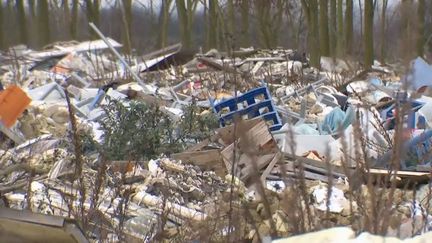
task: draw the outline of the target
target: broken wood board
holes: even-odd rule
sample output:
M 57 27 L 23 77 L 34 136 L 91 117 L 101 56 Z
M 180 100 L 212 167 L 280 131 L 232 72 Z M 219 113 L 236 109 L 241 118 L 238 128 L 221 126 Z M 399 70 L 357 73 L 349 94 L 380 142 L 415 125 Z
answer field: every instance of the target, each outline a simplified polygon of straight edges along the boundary
M 240 179 L 244 182 L 245 182 L 252 176 L 254 172 L 258 174 L 260 173 L 261 169 L 265 168 L 273 159 L 276 155 L 277 154 L 268 154 L 266 155 L 258 156 L 254 159 L 250 159 L 245 167 L 240 170 Z
M 330 168 L 332 172 L 334 172 L 340 174 L 345 174 L 344 168 L 341 166 L 332 164 L 328 165 L 326 162 L 314 160 L 298 156 L 296 156 L 295 159 L 296 162 L 305 164 L 319 168 L 327 170 Z M 290 154 L 285 154 L 285 158 L 287 158 L 287 160 L 294 160 Z
M 239 145 L 240 149 L 245 152 L 250 150 L 250 153 L 267 153 L 271 151 L 274 151 L 273 148 L 277 148 L 276 142 L 274 141 L 272 136 L 268 129 L 268 127 L 264 120 L 259 120 L 261 121 L 250 129 L 246 130 L 241 126 L 239 127 L 239 131 L 244 134 L 240 136 Z
M 52 57 L 56 57 L 66 55 L 73 52 L 77 53 L 81 52 L 94 51 L 103 49 L 107 49 L 110 47 L 102 40 L 95 40 L 93 41 L 85 41 L 80 43 L 76 45 L 66 47 L 62 47 L 56 46 L 57 49 L 34 53 L 30 53 L 29 56 L 33 58 L 39 59 L 43 59 Z M 123 46 L 111 38 L 107 38 L 110 44 L 115 48 L 118 48 Z
M 183 152 L 188 152 L 199 151 L 208 146 L 209 146 L 210 142 L 216 142 L 218 140 L 219 136 L 218 134 L 215 134 L 211 136 L 211 137 L 204 140 L 190 147 Z
M 273 158 L 271 162 L 269 163 L 267 167 L 264 171 L 261 176 L 261 180 L 264 186 L 267 177 L 273 169 L 276 164 L 281 161 L 282 154 L 281 153 L 277 153 Z
M 371 168 L 370 170 L 365 173 L 371 173 L 369 174 L 376 177 L 385 176 L 389 176 L 387 175 L 395 176 L 400 179 L 403 180 L 407 180 L 415 182 L 420 182 L 429 181 L 432 176 L 431 172 L 426 172 L 406 171 L 391 171 L 387 169 L 377 169 Z
M 217 70 L 219 70 L 227 72 L 227 73 L 240 74 L 239 70 L 236 69 L 229 65 L 226 64 L 230 62 L 229 61 L 225 62 L 226 63 L 221 64 L 214 60 L 210 58 L 206 57 L 198 57 L 197 59 L 202 63 L 206 65 L 216 69 Z
M 326 176 L 308 171 L 304 171 L 304 178 L 310 180 L 319 180 L 323 182 L 329 183 L 331 181 L 334 183 L 336 182 L 336 179 L 330 180 L 328 176 Z M 287 176 L 298 179 L 301 179 L 299 172 L 295 172 L 287 171 L 286 174 Z
M 185 152 L 189 152 L 198 151 L 200 150 L 209 144 L 210 140 L 208 139 L 206 139 L 201 142 L 196 144 L 189 148 L 184 151 Z
M 326 169 L 314 166 L 309 164 L 304 163 L 302 164 L 303 168 L 304 174 L 305 179 L 316 180 L 320 180 L 326 182 L 330 179 L 335 180 L 340 177 L 344 178 L 346 174 L 339 173 L 331 170 L 331 176 L 329 176 L 329 171 Z M 273 178 L 278 175 L 281 180 L 283 178 L 284 174 L 289 177 L 296 178 L 301 178 L 300 168 L 300 164 L 297 162 L 287 160 L 282 164 L 278 164 L 274 166 L 274 167 L 270 172 L 272 176 L 268 175 L 269 178 Z
M 224 143 L 232 142 L 220 152 L 227 171 L 229 172 L 233 170 L 233 165 L 235 165 L 234 171 L 236 176 L 240 178 L 244 182 L 248 180 L 254 172 L 259 173 L 270 164 L 279 153 L 279 150 L 271 134 L 268 129 L 266 122 L 261 119 L 252 119 L 254 120 L 239 121 L 234 129 L 233 125 L 219 130 L 218 134 L 223 142 Z M 270 166 L 273 167 L 276 162 L 275 162 Z
M 226 171 L 223 165 L 223 161 L 219 150 L 213 149 L 214 150 L 195 151 L 172 154 L 171 157 L 176 160 L 180 160 L 184 162 L 189 162 L 199 167 L 203 170 L 214 170 L 217 175 L 222 176 L 226 176 Z
M 236 139 L 240 138 L 241 134 L 239 127 L 242 126 L 243 130 L 248 130 L 250 129 L 261 121 L 261 119 L 251 119 L 249 120 L 244 120 L 240 121 L 236 124 L 217 129 L 216 132 L 219 136 L 221 141 L 223 142 L 220 142 L 226 146 L 227 146 L 233 143 Z
M 242 120 L 233 125 L 222 128 L 219 128 L 216 132 L 220 138 L 222 144 L 226 146 L 230 145 L 236 141 L 238 141 L 240 146 L 243 150 L 249 147 L 254 148 L 262 148 L 270 152 L 273 148 L 277 148 L 276 143 L 268 129 L 268 126 L 264 120 L 257 118 L 259 119 Z M 253 151 L 256 153 L 259 151 L 255 150 Z

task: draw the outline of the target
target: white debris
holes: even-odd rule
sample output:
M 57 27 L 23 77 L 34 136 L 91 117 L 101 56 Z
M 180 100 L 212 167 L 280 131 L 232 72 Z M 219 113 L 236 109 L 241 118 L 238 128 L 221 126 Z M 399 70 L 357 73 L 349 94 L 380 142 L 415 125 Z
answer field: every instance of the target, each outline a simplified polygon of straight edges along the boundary
M 330 212 L 339 213 L 343 212 L 344 206 L 344 205 L 348 203 L 348 201 L 345 197 L 343 191 L 335 187 L 331 187 L 331 194 L 329 198 L 330 202 L 329 203 L 327 203 L 328 191 L 328 186 L 322 184 L 310 189 L 314 190 L 313 191 L 313 196 L 316 203 L 315 206 L 318 209 L 322 211 L 327 211 L 327 204 L 328 204 L 328 208 Z

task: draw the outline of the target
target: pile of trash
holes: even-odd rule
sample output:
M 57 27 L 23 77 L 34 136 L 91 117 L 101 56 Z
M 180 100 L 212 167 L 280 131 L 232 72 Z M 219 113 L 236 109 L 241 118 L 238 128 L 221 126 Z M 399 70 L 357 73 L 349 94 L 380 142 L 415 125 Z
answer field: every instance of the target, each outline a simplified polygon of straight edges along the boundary
M 220 240 L 240 231 L 237 239 L 260 241 L 341 225 L 348 226 L 358 232 L 367 228 L 363 219 L 377 204 L 376 195 L 391 195 L 382 210 L 388 210 L 389 220 L 386 230 L 388 235 L 406 238 L 432 230 L 432 216 L 428 214 L 430 197 L 424 192 L 430 180 L 431 161 L 428 155 L 431 151 L 432 97 L 429 90 L 432 66 L 420 57 L 414 60 L 407 75 L 376 62 L 368 71 L 357 71 L 355 64 L 338 59 L 322 57 L 320 70 L 310 67 L 306 56 L 293 50 L 259 50 L 251 48 L 234 51 L 231 56 L 216 50 L 197 54 L 187 63 L 176 63 L 176 56 L 181 54 L 181 45 L 177 44 L 143 56 L 125 58 L 116 50 L 123 45 L 102 35 L 101 40 L 53 44 L 50 50 L 34 51 L 20 45 L 2 53 L 0 104 L 1 134 L 0 169 L 0 192 L 3 207 L 75 219 L 88 240 L 129 241 L 138 240 L 193 239 Z M 165 130 L 150 138 L 162 145 L 176 145 L 175 149 L 164 154 L 139 157 L 130 148 L 115 148 L 122 152 L 103 151 L 107 143 L 131 145 L 131 141 L 115 141 L 128 138 L 116 132 L 122 124 L 106 125 L 106 119 L 113 117 L 126 124 L 131 117 L 122 117 L 120 113 L 132 108 L 134 104 L 143 104 L 165 114 L 155 122 L 162 124 L 168 119 L 173 125 L 172 131 Z M 198 228 L 214 224 L 214 231 L 204 235 Z M 150 150 L 145 141 L 134 141 L 140 151 Z M 206 116 L 212 116 L 219 128 L 210 128 Z M 247 213 L 246 218 L 231 218 L 232 212 Z M 131 131 L 140 131 L 142 124 L 129 124 Z M 114 101 L 122 105 L 120 110 L 110 109 Z M 292 222 L 301 217 L 303 222 L 294 227 Z M 198 121 L 187 121 L 191 116 L 198 117 Z M 120 136 L 107 138 L 109 133 Z M 413 188 L 423 188 L 415 194 Z

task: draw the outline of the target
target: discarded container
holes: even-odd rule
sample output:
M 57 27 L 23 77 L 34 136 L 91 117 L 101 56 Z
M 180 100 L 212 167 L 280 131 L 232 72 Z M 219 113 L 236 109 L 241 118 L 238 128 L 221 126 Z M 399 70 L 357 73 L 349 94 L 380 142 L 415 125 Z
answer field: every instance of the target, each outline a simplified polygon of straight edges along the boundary
M 31 102 L 31 100 L 23 90 L 17 86 L 13 85 L 7 87 L 4 91 L 0 92 L 0 118 L 4 125 L 9 128 L 13 126 L 17 119 Z
M 242 95 L 223 101 L 217 103 L 213 105 L 214 112 L 220 116 L 219 120 L 221 127 L 224 127 L 228 122 L 233 120 L 237 116 L 242 116 L 247 115 L 249 119 L 260 117 L 267 121 L 272 123 L 269 127 L 271 131 L 279 130 L 282 126 L 281 120 L 276 110 L 271 97 L 270 92 L 266 86 L 253 89 Z M 256 99 L 262 96 L 262 99 L 258 101 Z

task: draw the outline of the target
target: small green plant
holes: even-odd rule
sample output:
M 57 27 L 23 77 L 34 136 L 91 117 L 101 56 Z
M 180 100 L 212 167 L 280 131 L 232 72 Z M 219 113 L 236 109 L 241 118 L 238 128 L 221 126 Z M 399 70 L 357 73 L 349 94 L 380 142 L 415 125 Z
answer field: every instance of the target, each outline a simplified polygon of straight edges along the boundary
M 217 118 L 214 113 L 210 112 L 203 114 L 199 114 L 199 107 L 194 104 L 189 105 L 183 108 L 183 115 L 179 125 L 179 137 L 184 144 L 191 140 L 196 143 L 211 136 L 214 132 L 215 129 L 219 127 Z
M 191 142 L 196 143 L 210 136 L 218 126 L 217 120 L 213 113 L 209 113 L 202 115 L 199 114 L 199 108 L 193 104 L 184 108 L 184 114 L 181 120 L 177 122 L 172 120 L 168 115 L 157 106 L 135 101 L 131 101 L 127 106 L 118 100 L 108 99 L 108 103 L 103 106 L 106 116 L 101 123 L 104 133 L 104 141 L 101 147 L 108 160 L 123 160 L 127 159 L 134 160 L 149 159 L 163 154 L 167 155 L 178 152 L 185 148 Z
M 133 160 L 148 159 L 163 154 L 169 154 L 173 152 L 177 152 L 181 147 L 174 136 L 174 124 L 168 116 L 156 106 L 134 101 L 130 102 L 127 106 L 118 100 L 110 99 L 107 105 L 103 106 L 106 116 L 101 123 L 104 133 L 104 141 L 102 145 L 102 149 L 109 160 L 120 160 L 129 159 Z

